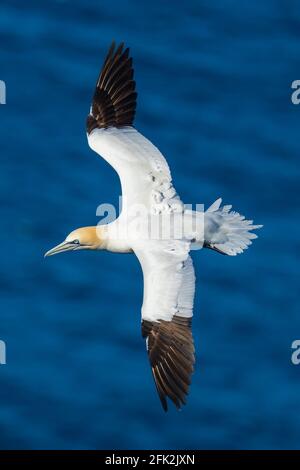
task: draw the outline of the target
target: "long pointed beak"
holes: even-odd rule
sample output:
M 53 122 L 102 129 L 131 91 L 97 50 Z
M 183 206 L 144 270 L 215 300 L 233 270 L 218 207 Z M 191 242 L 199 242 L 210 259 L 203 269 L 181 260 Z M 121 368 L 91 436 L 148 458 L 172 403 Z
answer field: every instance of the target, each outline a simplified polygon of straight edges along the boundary
M 60 244 L 56 246 L 50 250 L 45 253 L 44 257 L 52 256 L 53 255 L 67 251 L 70 251 L 75 249 L 77 247 L 70 243 L 65 241 Z

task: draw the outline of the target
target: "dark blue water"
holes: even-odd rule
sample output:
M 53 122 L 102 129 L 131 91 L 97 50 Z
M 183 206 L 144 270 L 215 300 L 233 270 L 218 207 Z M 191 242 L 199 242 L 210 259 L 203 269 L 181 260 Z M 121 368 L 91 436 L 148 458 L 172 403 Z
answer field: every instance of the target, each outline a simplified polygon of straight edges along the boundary
M 1 188 L 0 338 L 7 342 L 7 365 L 0 367 L 0 448 L 15 448 L 116 448 L 300 448 L 300 367 L 291 364 L 291 342 L 300 337 L 299 285 L 299 138 L 300 108 L 291 103 L 291 82 L 300 78 L 300 9 L 297 0 L 254 2 L 218 1 L 131 2 L 2 0 L 0 8 L 0 79 L 7 82 L 7 104 L 1 107 Z M 210 251 L 193 253 L 197 280 L 194 327 L 198 361 L 188 404 L 182 412 L 163 413 L 154 388 L 143 341 L 140 335 L 140 309 L 142 298 L 142 276 L 135 256 L 85 252 L 65 254 L 44 260 L 43 253 L 64 238 L 74 227 L 97 224 L 96 208 L 102 201 L 117 204 L 121 186 L 114 171 L 87 147 L 84 125 L 96 77 L 111 39 L 125 40 L 134 55 L 139 98 L 136 127 L 156 144 L 168 158 L 177 190 L 185 202 L 210 204 L 219 196 L 256 222 L 265 224 L 260 236 L 248 252 L 235 258 L 221 256 Z

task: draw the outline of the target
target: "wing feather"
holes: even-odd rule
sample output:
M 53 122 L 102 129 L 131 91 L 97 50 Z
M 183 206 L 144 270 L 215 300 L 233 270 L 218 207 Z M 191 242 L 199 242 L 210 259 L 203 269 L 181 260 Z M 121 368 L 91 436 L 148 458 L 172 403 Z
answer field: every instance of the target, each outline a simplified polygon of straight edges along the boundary
M 143 319 L 142 326 L 142 334 L 147 340 L 147 347 L 149 359 L 155 384 L 163 407 L 166 412 L 168 408 L 167 401 L 167 397 L 171 399 L 177 408 L 180 409 L 182 405 L 186 404 L 186 397 L 188 394 L 195 361 L 193 340 L 191 328 L 191 319 L 186 318 L 175 315 L 170 322 L 164 320 L 152 322 Z
M 142 248 L 135 247 L 135 252 L 142 266 L 144 278 L 144 299 L 142 311 L 142 335 L 146 340 L 148 355 L 154 380 L 160 400 L 166 412 L 168 408 L 167 398 L 171 399 L 178 409 L 185 404 L 188 393 L 195 362 L 194 347 L 191 326 L 191 321 L 194 295 L 195 281 L 194 271 L 187 244 L 179 242 L 173 244 L 155 241 Z
M 123 209 L 134 204 L 142 204 L 153 213 L 161 213 L 170 211 L 170 207 L 181 211 L 182 204 L 173 186 L 169 167 L 163 155 L 152 143 L 132 127 L 136 108 L 137 95 L 132 61 L 127 47 L 124 51 L 124 43 L 117 46 L 113 43 L 108 52 L 98 79 L 87 121 L 88 142 L 91 148 L 105 159 L 117 172 L 121 180 L 123 201 Z M 159 194 L 160 202 L 156 201 Z
M 128 48 L 123 51 L 124 45 L 122 42 L 116 49 L 115 43 L 113 42 L 108 52 L 98 79 L 93 99 L 90 113 L 87 119 L 87 131 L 89 135 L 95 129 L 104 129 L 110 127 L 114 127 L 118 128 L 132 125 L 135 116 L 137 93 L 135 91 L 135 81 L 132 79 L 134 74 L 132 60 L 129 56 L 129 50 Z

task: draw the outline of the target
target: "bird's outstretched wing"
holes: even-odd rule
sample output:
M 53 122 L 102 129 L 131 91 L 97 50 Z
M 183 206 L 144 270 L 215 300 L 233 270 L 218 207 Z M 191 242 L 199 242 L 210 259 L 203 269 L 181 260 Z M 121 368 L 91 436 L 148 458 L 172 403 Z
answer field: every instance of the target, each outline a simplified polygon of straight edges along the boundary
M 180 203 L 179 198 L 173 186 L 169 166 L 160 151 L 147 139 L 134 128 L 132 127 L 135 113 L 137 95 L 133 78 L 133 73 L 132 59 L 129 55 L 129 49 L 125 49 L 122 43 L 117 49 L 113 43 L 108 53 L 99 77 L 87 121 L 87 128 L 88 142 L 91 148 L 105 159 L 116 170 L 120 177 L 123 197 L 129 205 L 138 203 L 156 211 L 162 211 Z
M 195 361 L 194 348 L 191 325 L 195 287 L 195 276 L 192 261 L 189 255 L 189 244 L 181 241 L 152 241 L 144 248 L 135 247 L 135 252 L 141 264 L 144 278 L 144 297 L 142 311 L 142 334 L 146 341 L 148 354 L 155 383 L 163 408 L 167 411 L 167 398 L 171 399 L 178 409 L 185 405 Z

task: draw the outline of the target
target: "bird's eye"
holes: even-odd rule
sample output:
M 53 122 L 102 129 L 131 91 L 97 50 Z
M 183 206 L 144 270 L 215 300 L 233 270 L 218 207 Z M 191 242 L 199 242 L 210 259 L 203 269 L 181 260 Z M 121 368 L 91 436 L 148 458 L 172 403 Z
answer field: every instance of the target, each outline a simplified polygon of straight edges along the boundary
M 80 244 L 80 241 L 78 239 L 76 239 L 71 242 L 74 244 L 78 244 L 76 245 Z

